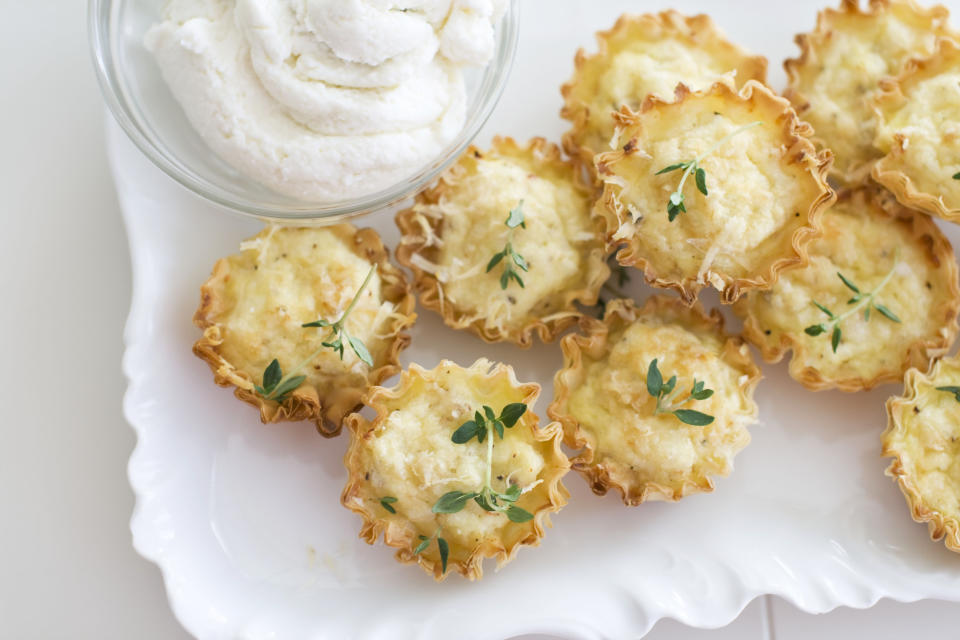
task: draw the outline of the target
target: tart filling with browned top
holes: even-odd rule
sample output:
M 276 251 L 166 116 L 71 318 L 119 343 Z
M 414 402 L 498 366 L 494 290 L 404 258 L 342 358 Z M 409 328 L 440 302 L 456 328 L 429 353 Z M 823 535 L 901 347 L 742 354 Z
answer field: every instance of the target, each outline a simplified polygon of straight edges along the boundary
M 945 358 L 935 364 L 927 374 L 915 369 L 907 371 L 903 395 L 891 397 L 887 402 L 888 426 L 882 437 L 884 455 L 894 459 L 886 473 L 896 480 L 908 503 L 915 521 L 927 523 L 932 540 L 944 539 L 947 548 L 960 553 L 960 365 L 956 358 Z
M 940 40 L 936 53 L 927 60 L 910 62 L 900 78 L 882 83 L 884 91 L 876 97 L 875 105 L 878 121 L 874 144 L 880 152 L 886 154 L 873 167 L 873 177 L 892 191 L 903 204 L 955 222 L 960 222 L 960 46 L 954 40 Z
M 418 196 L 413 207 L 398 214 L 397 223 L 403 235 L 396 254 L 399 261 L 413 270 L 421 304 L 440 313 L 448 326 L 471 331 L 488 341 L 509 341 L 528 348 L 535 332 L 546 343 L 581 316 L 575 303 L 595 305 L 599 290 L 610 273 L 598 222 L 591 218 L 592 191 L 581 184 L 572 164 L 562 159 L 559 148 L 538 137 L 523 147 L 508 138 L 496 138 L 490 152 L 472 148 L 432 187 Z
M 748 426 L 756 420 L 757 408 L 752 395 L 761 375 L 743 341 L 724 332 L 719 312 L 704 313 L 699 306 L 689 308 L 676 299 L 657 296 L 649 299 L 641 309 L 622 299 L 609 303 L 604 320 L 588 322 L 584 334 L 570 334 L 561 341 L 565 365 L 555 376 L 555 396 L 547 415 L 563 424 L 566 445 L 580 451 L 571 461 L 572 467 L 586 478 L 595 492 L 602 495 L 612 488 L 619 491 L 626 505 L 636 505 L 648 500 L 678 500 L 688 494 L 713 490 L 713 476 L 726 476 L 732 469 L 734 456 L 750 441 Z
M 622 247 L 616 257 L 620 264 L 640 267 L 651 285 L 676 289 L 690 303 L 705 285 L 720 290 L 722 301 L 730 304 L 746 290 L 770 288 L 784 269 L 805 265 L 807 246 L 819 232 L 819 216 L 836 198 L 825 179 L 830 160 L 829 152 L 818 155 L 809 139 L 810 127 L 800 122 L 789 104 L 758 83 L 749 82 L 740 94 L 721 82 L 704 92 L 678 92 L 679 100 L 669 104 L 650 96 L 638 113 L 624 110 L 617 117 L 623 128 L 620 150 L 599 154 L 594 159 L 605 190 L 594 211 L 605 221 L 609 243 Z
M 446 360 L 430 371 L 413 364 L 395 388 L 374 388 L 363 400 L 376 414 L 371 421 L 356 413 L 347 420 L 352 439 L 344 461 L 350 477 L 342 495 L 342 504 L 363 517 L 362 538 L 372 545 L 382 535 L 386 545 L 397 548 L 397 561 L 417 564 L 440 581 L 453 569 L 472 580 L 482 578 L 482 559 L 495 556 L 499 567 L 511 560 L 521 546 L 538 545 L 551 514 L 566 504 L 568 493 L 560 482 L 570 465 L 560 448 L 563 433 L 556 422 L 542 427 L 531 408 L 541 390 L 538 384 L 519 384 L 511 367 L 481 359 L 466 369 Z
M 787 60 L 788 87 L 784 95 L 792 102 L 801 118 L 811 124 L 815 130 L 815 141 L 823 147 L 831 149 L 835 157 L 831 176 L 848 185 L 858 184 L 868 176 L 872 163 L 882 155 L 872 145 L 877 126 L 871 104 L 883 78 L 899 73 L 910 59 L 927 57 L 933 52 L 937 38 L 953 34 L 947 24 L 948 12 L 942 5 L 924 9 L 911 0 L 870 0 L 868 8 L 861 10 L 859 0 L 843 0 L 839 9 L 826 8 L 819 13 L 815 31 L 796 36 L 802 53 L 799 58 Z
M 414 299 L 403 273 L 388 261 L 388 254 L 375 231 L 343 225 L 301 228 L 270 226 L 241 245 L 241 252 L 217 261 L 210 279 L 202 286 L 202 302 L 193 319 L 204 335 L 194 344 L 194 352 L 211 366 L 216 384 L 236 387 L 235 396 L 258 408 L 264 423 L 292 420 L 315 420 L 322 435 L 337 435 L 343 417 L 358 407 L 363 392 L 398 371 L 398 353 L 410 343 L 404 331 L 414 323 Z
M 810 246 L 810 266 L 786 273 L 770 290 L 752 293 L 736 303 L 734 309 L 744 320 L 744 337 L 758 347 L 767 361 L 778 362 L 788 350 L 794 351 L 789 367 L 791 376 L 813 390 L 837 388 L 857 392 L 885 382 L 898 382 L 909 367 L 927 368 L 933 359 L 946 353 L 957 335 L 957 315 L 960 304 L 957 266 L 951 244 L 928 216 L 904 208 L 878 190 L 860 189 L 845 196 L 823 216 L 824 235 Z
M 574 77 L 561 88 L 565 103 L 561 115 L 574 125 L 563 137 L 566 152 L 590 162 L 593 154 L 616 148 L 619 135 L 612 114 L 625 106 L 637 111 L 647 96 L 652 94 L 663 100 L 672 100 L 677 85 L 681 83 L 693 90 L 705 89 L 721 79 L 741 87 L 749 80 L 765 81 L 767 61 L 764 57 L 752 55 L 728 40 L 711 19 L 704 14 L 688 17 L 672 10 L 654 14 L 622 15 L 611 29 L 597 33 L 598 52 L 589 56 L 582 48 L 576 53 Z

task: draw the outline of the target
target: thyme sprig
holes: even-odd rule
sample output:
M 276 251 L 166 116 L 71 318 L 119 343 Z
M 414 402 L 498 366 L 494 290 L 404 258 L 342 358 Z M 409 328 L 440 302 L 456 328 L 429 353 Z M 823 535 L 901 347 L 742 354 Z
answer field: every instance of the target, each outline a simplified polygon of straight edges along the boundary
M 840 272 L 836 273 L 841 281 L 854 295 L 846 303 L 854 306 L 839 315 L 835 313 L 824 305 L 816 301 L 812 303 L 827 316 L 827 321 L 809 326 L 804 329 L 805 333 L 814 337 L 829 332 L 831 336 L 831 344 L 832 350 L 835 354 L 842 338 L 842 330 L 840 324 L 847 318 L 864 308 L 864 321 L 869 321 L 873 309 L 892 322 L 901 323 L 900 319 L 886 306 L 876 301 L 876 296 L 890 281 L 899 263 L 899 254 L 895 260 L 893 266 L 873 291 L 864 293 L 858 286 Z
M 500 285 L 502 290 L 506 290 L 511 280 L 515 280 L 521 288 L 525 288 L 524 282 L 517 270 L 517 267 L 525 272 L 529 272 L 529 265 L 523 256 L 515 251 L 512 244 L 514 231 L 518 227 L 526 228 L 523 206 L 524 201 L 520 200 L 517 205 L 510 211 L 505 223 L 509 230 L 506 244 L 504 249 L 493 256 L 488 263 L 486 270 L 487 274 L 503 261 L 504 269 L 500 279 Z
M 763 121 L 756 121 L 739 127 L 719 140 L 706 151 L 689 161 L 672 164 L 656 172 L 655 175 L 660 175 L 683 169 L 683 173 L 675 191 L 670 195 L 667 206 L 668 218 L 670 222 L 674 221 L 679 214 L 687 212 L 683 190 L 686 181 L 690 175 L 694 175 L 695 183 L 697 188 L 703 196 L 709 196 L 706 180 L 706 173 L 700 163 L 735 136 L 749 129 L 763 124 Z
M 945 392 L 950 393 L 954 395 L 957 402 L 960 402 L 960 386 L 941 386 L 936 388 L 936 390 Z
M 658 359 L 654 359 L 649 365 L 646 382 L 648 394 L 657 399 L 654 415 L 665 414 L 672 414 L 683 423 L 694 426 L 705 426 L 711 424 L 714 420 L 713 416 L 694 410 L 680 408 L 692 401 L 705 400 L 714 394 L 713 390 L 705 388 L 705 382 L 694 379 L 692 387 L 684 396 L 676 386 L 678 377 L 674 375 L 665 382 L 658 365 Z
M 502 442 L 506 430 L 516 425 L 527 409 L 525 403 L 513 403 L 505 406 L 498 416 L 491 407 L 484 405 L 481 411 L 475 411 L 474 419 L 463 423 L 453 434 L 451 438 L 454 443 L 464 444 L 475 438 L 481 443 L 487 441 L 487 458 L 483 486 L 477 491 L 466 492 L 460 491 L 450 491 L 439 498 L 432 508 L 433 513 L 457 513 L 463 509 L 471 499 L 485 511 L 503 513 L 513 522 L 522 523 L 532 520 L 533 514 L 515 505 L 522 493 L 520 485 L 512 485 L 502 492 L 493 489 L 491 478 L 495 435 L 499 436 Z
M 361 286 L 339 320 L 333 322 L 323 319 L 303 324 L 303 328 L 330 328 L 327 337 L 320 347 L 285 375 L 277 359 L 272 360 L 263 373 L 261 385 L 254 385 L 254 390 L 263 398 L 283 403 L 289 394 L 302 384 L 307 376 L 297 374 L 313 361 L 326 349 L 333 349 L 343 361 L 345 349 L 344 339 L 360 360 L 371 367 L 374 365 L 372 357 L 362 340 L 347 333 L 345 325 L 347 319 L 358 303 L 377 269 L 377 265 L 373 264 L 368 272 Z

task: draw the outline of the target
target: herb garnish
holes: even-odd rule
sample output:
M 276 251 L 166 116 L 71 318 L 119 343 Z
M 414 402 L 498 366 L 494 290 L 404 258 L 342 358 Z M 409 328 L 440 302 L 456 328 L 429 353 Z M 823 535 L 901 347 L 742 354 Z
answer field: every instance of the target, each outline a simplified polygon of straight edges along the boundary
M 307 377 L 303 375 L 292 376 L 284 376 L 280 364 L 276 358 L 266 368 L 262 377 L 262 385 L 254 385 L 255 392 L 264 398 L 270 400 L 274 400 L 279 403 L 283 403 L 286 399 L 287 395 L 298 387 Z
M 518 267 L 525 272 L 529 271 L 528 264 L 523 256 L 515 251 L 512 244 L 514 230 L 518 227 L 526 228 L 525 220 L 522 208 L 524 200 L 520 200 L 515 208 L 510 211 L 505 223 L 509 230 L 506 244 L 504 249 L 493 256 L 486 267 L 487 274 L 493 270 L 500 262 L 504 260 L 504 270 L 500 280 L 501 289 L 506 290 L 511 280 L 516 281 L 521 288 L 525 288 L 524 282 L 515 268 Z
M 433 535 L 429 537 L 422 534 L 418 536 L 420 542 L 413 552 L 414 555 L 418 555 L 424 551 L 429 545 L 432 540 L 436 539 L 442 566 L 442 573 L 446 574 L 449 552 L 449 546 L 446 540 L 438 535 L 443 531 L 439 526 Z
M 666 383 L 658 366 L 658 359 L 654 359 L 649 365 L 646 383 L 648 393 L 656 399 L 655 415 L 667 413 L 672 414 L 683 423 L 694 426 L 705 426 L 710 424 L 714 421 L 714 417 L 698 411 L 678 408 L 691 401 L 705 400 L 714 394 L 713 390 L 705 388 L 705 382 L 694 379 L 692 387 L 687 395 L 678 399 L 679 391 L 676 387 L 677 378 L 674 374 Z
M 392 514 L 396 514 L 396 509 L 391 505 L 398 501 L 397 497 L 390 496 L 386 496 L 379 499 L 379 501 L 381 506 L 387 511 Z
M 956 173 L 951 177 L 955 180 L 960 180 L 960 172 Z
M 954 394 L 956 400 L 960 403 L 960 386 L 942 386 L 940 387 L 936 387 L 936 390 Z
M 499 492 L 493 489 L 491 483 L 493 447 L 496 433 L 503 441 L 505 430 L 513 427 L 527 410 L 525 403 L 513 403 L 505 406 L 498 417 L 490 406 L 483 405 L 482 411 L 475 411 L 474 419 L 463 423 L 452 435 L 452 442 L 463 445 L 476 437 L 479 443 L 487 442 L 487 460 L 484 484 L 480 490 L 472 492 L 452 491 L 445 494 L 435 503 L 432 509 L 434 513 L 456 513 L 462 510 L 470 500 L 474 500 L 480 507 L 489 512 L 505 513 L 512 522 L 521 523 L 529 521 L 533 518 L 532 514 L 514 504 L 520 497 L 522 490 L 519 485 L 512 485 L 504 492 Z
M 373 360 L 362 340 L 347 333 L 345 329 L 345 322 L 359 301 L 377 269 L 377 264 L 372 265 L 361 286 L 340 319 L 333 323 L 323 319 L 301 325 L 305 328 L 312 327 L 331 329 L 327 338 L 316 351 L 285 375 L 283 375 L 279 362 L 275 358 L 265 369 L 262 379 L 262 385 L 254 385 L 254 391 L 265 399 L 283 403 L 289 393 L 295 390 L 307 377 L 303 375 L 294 375 L 308 365 L 322 352 L 328 348 L 333 349 L 343 361 L 345 348 L 344 343 L 345 338 L 359 359 L 369 366 L 373 366 Z
M 474 419 L 464 423 L 455 430 L 450 440 L 457 444 L 464 444 L 476 437 L 481 444 L 487 439 L 487 461 L 484 485 L 479 491 L 470 492 L 452 491 L 442 495 L 432 507 L 432 512 L 438 514 L 450 514 L 462 511 L 471 499 L 486 511 L 505 513 L 511 522 L 522 523 L 533 519 L 532 514 L 514 504 L 523 492 L 519 485 L 512 485 L 504 492 L 499 492 L 493 489 L 491 483 L 493 446 L 496 433 L 503 441 L 505 430 L 513 427 L 527 410 L 525 403 L 513 403 L 505 406 L 498 417 L 490 406 L 483 405 L 482 411 L 475 411 Z M 419 543 L 412 553 L 418 555 L 428 548 L 432 540 L 436 540 L 442 564 L 442 571 L 446 574 L 449 549 L 447 541 L 439 535 L 442 530 L 439 526 L 432 536 L 418 535 Z
M 897 323 L 902 322 L 888 307 L 875 301 L 876 296 L 889 282 L 899 263 L 899 257 L 896 257 L 893 266 L 880 283 L 873 291 L 866 293 L 861 292 L 860 288 L 840 272 L 836 273 L 844 285 L 855 294 L 846 304 L 854 306 L 845 312 L 838 315 L 817 301 L 812 301 L 815 306 L 828 316 L 828 321 L 806 327 L 804 331 L 811 336 L 818 336 L 827 332 L 831 332 L 831 346 L 835 354 L 842 338 L 841 322 L 865 306 L 864 313 L 864 320 L 869 321 L 873 309 L 891 321 Z
M 702 161 L 735 136 L 753 127 L 761 125 L 763 121 L 756 121 L 739 127 L 721 139 L 706 151 L 690 161 L 673 164 L 666 167 L 654 174 L 659 175 L 683 169 L 683 173 L 677 189 L 670 195 L 667 207 L 668 218 L 671 223 L 679 214 L 687 211 L 683 191 L 684 185 L 691 172 L 695 178 L 696 187 L 704 196 L 708 196 L 708 191 L 706 183 L 706 171 L 699 165 Z

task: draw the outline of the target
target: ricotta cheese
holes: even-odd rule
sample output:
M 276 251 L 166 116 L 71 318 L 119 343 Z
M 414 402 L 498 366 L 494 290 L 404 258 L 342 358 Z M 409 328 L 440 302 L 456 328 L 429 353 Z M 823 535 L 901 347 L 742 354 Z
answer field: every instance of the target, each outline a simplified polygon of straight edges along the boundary
M 194 127 L 213 150 L 236 169 L 277 192 L 305 200 L 334 201 L 370 194 L 397 182 L 431 160 L 459 133 L 465 119 L 466 95 L 462 67 L 486 65 L 494 53 L 494 26 L 505 10 L 506 0 L 184 0 L 167 0 L 161 21 L 147 32 L 144 45 L 154 54 L 164 78 Z

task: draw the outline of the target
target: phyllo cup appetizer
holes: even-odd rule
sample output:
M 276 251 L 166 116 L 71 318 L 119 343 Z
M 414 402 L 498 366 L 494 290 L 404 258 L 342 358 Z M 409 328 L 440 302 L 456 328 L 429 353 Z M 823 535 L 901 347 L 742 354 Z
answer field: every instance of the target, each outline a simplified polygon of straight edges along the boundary
M 574 76 L 561 88 L 565 105 L 560 115 L 572 123 L 572 129 L 563 136 L 564 148 L 569 154 L 590 163 L 593 154 L 617 148 L 618 131 L 611 116 L 624 105 L 636 111 L 650 93 L 664 100 L 672 99 L 677 85 L 681 83 L 694 90 L 706 89 L 721 78 L 740 87 L 750 79 L 765 82 L 767 62 L 764 57 L 751 55 L 728 39 L 707 15 L 688 17 L 672 10 L 654 14 L 622 15 L 610 30 L 597 33 L 598 52 L 590 56 L 581 48 L 576 54 Z
M 904 395 L 891 397 L 887 402 L 888 426 L 882 437 L 884 456 L 894 458 L 886 473 L 896 480 L 907 501 L 915 522 L 927 523 L 932 540 L 945 539 L 946 547 L 960 553 L 960 362 L 954 357 L 939 360 L 927 374 L 914 368 L 906 373 Z
M 744 319 L 744 337 L 760 350 L 765 360 L 776 363 L 791 349 L 790 375 L 812 390 L 835 388 L 850 392 L 869 389 L 881 383 L 898 382 L 909 367 L 927 369 L 932 360 L 946 353 L 955 340 L 960 296 L 957 265 L 951 244 L 928 216 L 906 209 L 878 189 L 860 189 L 844 195 L 823 217 L 824 235 L 809 246 L 810 264 L 806 268 L 785 273 L 770 291 L 753 292 L 733 306 L 736 313 Z
M 870 103 L 879 88 L 880 80 L 889 75 L 897 75 L 910 58 L 929 56 L 933 52 L 937 38 L 952 34 L 947 25 L 948 12 L 942 5 L 923 9 L 911 0 L 870 0 L 866 9 L 861 9 L 859 0 L 843 0 L 839 9 L 826 8 L 819 13 L 815 30 L 795 37 L 801 52 L 799 58 L 787 60 L 784 65 L 788 76 L 788 87 L 784 94 L 794 105 L 800 117 L 815 128 L 815 142 L 833 152 L 835 159 L 831 175 L 842 184 L 854 186 L 868 178 L 872 163 L 880 156 L 872 144 L 877 126 Z
M 210 279 L 201 287 L 202 301 L 193 321 L 204 333 L 194 346 L 194 353 L 208 363 L 219 386 L 235 386 L 235 396 L 259 409 L 262 422 L 314 420 L 321 435 L 338 435 L 343 417 L 361 406 L 361 397 L 370 387 L 399 372 L 398 355 L 410 342 L 405 330 L 413 325 L 415 300 L 403 273 L 388 261 L 388 253 L 375 231 L 344 225 L 300 228 L 270 226 L 241 245 L 241 252 L 217 261 Z
M 402 233 L 396 259 L 412 269 L 421 304 L 440 313 L 448 327 L 470 330 L 488 342 L 507 341 L 529 348 L 535 331 L 543 342 L 549 342 L 581 316 L 575 303 L 592 306 L 610 272 L 599 223 L 591 217 L 592 191 L 581 184 L 571 163 L 562 159 L 559 148 L 538 137 L 522 147 L 509 138 L 495 138 L 491 151 L 482 152 L 472 146 L 436 185 L 417 196 L 414 206 L 398 214 L 397 223 Z
M 942 39 L 933 57 L 922 61 L 911 61 L 901 77 L 882 82 L 883 93 L 877 96 L 875 104 L 878 122 L 874 144 L 884 156 L 873 167 L 873 178 L 893 192 L 901 203 L 954 222 L 960 222 L 960 45 L 951 40 Z
M 605 190 L 594 211 L 605 221 L 608 243 L 621 247 L 616 260 L 622 265 L 639 267 L 653 286 L 674 289 L 690 304 L 705 285 L 718 289 L 723 303 L 732 303 L 746 290 L 770 288 L 784 269 L 806 265 L 806 247 L 819 232 L 819 217 L 836 197 L 825 181 L 830 161 L 829 151 L 818 155 L 809 139 L 810 128 L 799 120 L 787 102 L 759 83 L 749 82 L 739 94 L 725 83 L 717 83 L 705 92 L 690 92 L 678 87 L 676 102 L 667 103 L 651 95 L 638 113 L 625 109 L 615 116 L 623 129 L 620 149 L 593 157 Z
M 579 452 L 570 462 L 598 495 L 616 488 L 626 505 L 633 506 L 648 500 L 678 500 L 693 493 L 713 490 L 713 476 L 727 476 L 732 470 L 734 456 L 751 440 L 747 427 L 756 421 L 758 409 L 752 395 L 761 376 L 743 340 L 725 333 L 722 318 L 715 309 L 708 316 L 699 305 L 688 307 L 677 299 L 655 296 L 638 309 L 632 301 L 616 300 L 608 304 L 604 320 L 584 320 L 584 333 L 565 336 L 561 343 L 565 363 L 554 379 L 555 396 L 547 415 L 563 424 L 565 445 Z
M 344 461 L 350 476 L 342 494 L 342 504 L 364 518 L 360 537 L 373 545 L 382 534 L 385 544 L 397 548 L 396 559 L 404 563 L 416 563 L 440 582 L 453 570 L 472 580 L 482 578 L 482 559 L 495 557 L 499 568 L 511 560 L 521 546 L 537 546 L 550 522 L 549 515 L 564 506 L 569 494 L 560 482 L 570 463 L 561 449 L 562 433 L 558 423 L 541 426 L 531 408 L 539 393 L 539 384 L 519 384 L 511 367 L 481 359 L 466 369 L 446 360 L 430 371 L 413 364 L 394 388 L 373 388 L 363 400 L 376 414 L 371 421 L 357 413 L 346 419 L 352 438 Z

